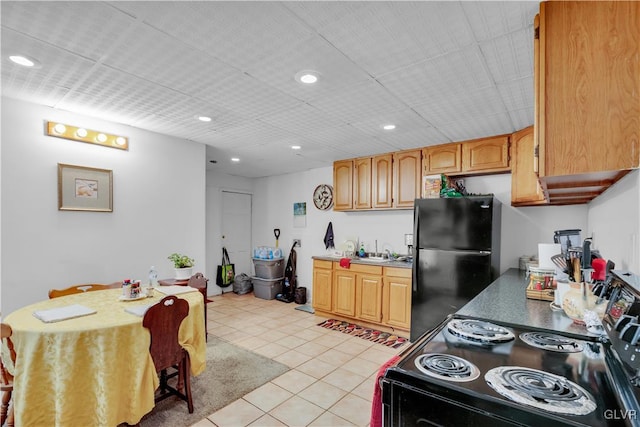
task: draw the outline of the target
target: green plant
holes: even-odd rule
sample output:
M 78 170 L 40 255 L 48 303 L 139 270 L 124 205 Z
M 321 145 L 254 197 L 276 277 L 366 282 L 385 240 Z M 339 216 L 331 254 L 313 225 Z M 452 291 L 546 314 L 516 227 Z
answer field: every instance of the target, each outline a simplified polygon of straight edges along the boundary
M 167 258 L 173 262 L 175 268 L 184 268 L 193 267 L 194 263 L 195 263 L 194 259 L 191 258 L 185 255 L 184 255 L 177 253 L 173 253 Z

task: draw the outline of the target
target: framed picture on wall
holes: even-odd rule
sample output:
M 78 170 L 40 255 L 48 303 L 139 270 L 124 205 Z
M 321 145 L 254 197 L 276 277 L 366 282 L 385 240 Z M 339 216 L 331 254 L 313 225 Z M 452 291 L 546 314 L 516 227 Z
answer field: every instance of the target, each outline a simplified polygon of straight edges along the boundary
M 112 199 L 112 171 L 110 170 L 58 163 L 58 210 L 109 212 L 113 212 Z

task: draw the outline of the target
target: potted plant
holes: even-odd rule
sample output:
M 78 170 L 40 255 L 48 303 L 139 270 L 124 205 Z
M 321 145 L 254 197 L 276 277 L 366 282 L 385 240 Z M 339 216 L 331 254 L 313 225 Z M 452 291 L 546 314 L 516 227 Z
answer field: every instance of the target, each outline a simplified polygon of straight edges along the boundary
M 194 259 L 182 254 L 177 253 L 173 253 L 167 258 L 173 262 L 175 270 L 175 279 L 180 280 L 185 280 L 189 279 L 192 275 L 192 268 L 195 262 Z

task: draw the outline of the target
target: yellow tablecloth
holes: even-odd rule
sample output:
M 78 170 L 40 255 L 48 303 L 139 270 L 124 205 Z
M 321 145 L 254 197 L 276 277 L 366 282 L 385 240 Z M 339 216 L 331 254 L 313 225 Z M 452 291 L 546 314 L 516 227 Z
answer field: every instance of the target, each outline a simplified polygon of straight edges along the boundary
M 165 295 L 156 291 L 154 297 L 133 301 L 120 301 L 121 290 L 114 289 L 76 294 L 44 301 L 20 309 L 10 314 L 3 320 L 13 328 L 13 341 L 17 355 L 15 367 L 13 400 L 16 426 L 32 427 L 59 426 L 115 426 L 123 422 L 135 424 L 154 407 L 154 391 L 159 383 L 149 351 L 150 338 L 149 331 L 142 326 L 142 317 L 125 312 L 125 308 L 159 302 Z M 206 352 L 203 295 L 198 291 L 177 295 L 190 303 L 189 314 L 180 327 L 179 341 L 190 354 L 192 375 L 198 375 L 205 370 Z M 66 306 L 78 304 L 97 310 L 96 314 L 46 324 L 33 316 L 33 311 Z

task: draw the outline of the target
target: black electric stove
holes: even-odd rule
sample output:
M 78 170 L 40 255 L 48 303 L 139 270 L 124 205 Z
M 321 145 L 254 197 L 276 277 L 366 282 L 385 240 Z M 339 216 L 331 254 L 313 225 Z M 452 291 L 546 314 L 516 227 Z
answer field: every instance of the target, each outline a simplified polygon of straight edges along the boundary
M 405 352 L 397 363 L 388 369 L 381 381 L 382 387 L 383 421 L 386 426 L 403 426 L 518 425 L 535 426 L 552 425 L 599 426 L 634 425 L 637 402 L 621 400 L 620 375 L 617 355 L 606 339 L 587 341 L 561 335 L 551 331 L 535 330 L 525 326 L 503 325 L 490 320 L 450 315 L 436 328 L 424 335 Z

